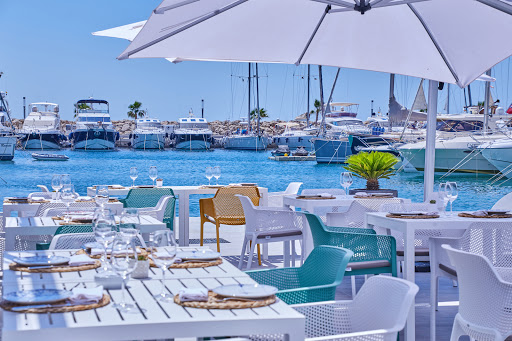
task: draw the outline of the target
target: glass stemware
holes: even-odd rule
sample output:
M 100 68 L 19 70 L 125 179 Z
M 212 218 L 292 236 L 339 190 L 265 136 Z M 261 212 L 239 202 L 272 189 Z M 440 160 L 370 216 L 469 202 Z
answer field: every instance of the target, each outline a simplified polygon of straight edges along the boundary
M 121 235 L 130 239 L 135 239 L 139 233 L 140 221 L 139 210 L 136 208 L 125 208 L 122 212 L 120 219 L 119 226 L 119 231 Z
M 220 178 L 221 174 L 221 170 L 220 166 L 215 166 L 213 169 L 213 177 L 215 177 L 216 181 L 216 185 L 218 185 L 218 179 Z
M 456 182 L 448 182 L 446 183 L 447 189 L 448 197 L 450 204 L 450 214 L 453 215 L 453 202 L 457 199 L 458 195 L 458 190 Z
M 71 181 L 70 176 L 69 174 L 62 174 L 61 177 L 61 182 L 62 186 L 71 185 Z
M 62 187 L 61 175 L 59 174 L 55 174 L 52 176 L 51 185 L 52 189 L 56 192 L 55 193 L 53 196 L 54 200 L 57 200 L 58 198 L 59 191 Z
M 209 182 L 208 186 L 209 185 L 211 185 L 211 179 L 213 176 L 213 168 L 209 166 L 207 167 L 206 168 L 205 175 Z
M 74 190 L 74 186 L 69 184 L 70 185 L 64 185 L 61 192 L 61 199 L 64 203 L 66 205 L 67 213 L 65 216 L 65 223 L 69 223 L 70 219 L 70 203 L 75 201 L 75 200 L 78 196 Z
M 96 190 L 95 201 L 103 208 L 104 208 L 109 199 L 109 190 L 107 185 L 98 185 L 96 186 Z
M 165 285 L 166 275 L 169 266 L 173 264 L 176 254 L 176 242 L 172 233 L 173 231 L 163 230 L 161 231 L 157 231 L 150 234 L 150 242 L 152 247 L 153 247 L 151 256 L 156 265 L 162 270 L 162 281 L 161 292 L 153 297 L 164 302 L 173 302 L 173 295 L 168 292 Z
M 103 253 L 101 261 L 103 265 L 103 272 L 108 273 L 109 271 L 107 253 L 108 247 L 114 240 L 116 236 L 116 232 L 115 219 L 110 210 L 108 209 L 99 208 L 95 212 L 93 222 L 93 228 L 95 236 L 96 241 L 103 246 Z
M 117 274 L 122 277 L 122 288 L 121 301 L 114 306 L 122 312 L 127 312 L 135 308 L 135 306 L 126 302 L 125 298 L 126 284 L 129 280 L 130 275 L 135 269 L 137 262 L 137 253 L 134 241 L 133 239 L 129 239 L 119 236 L 114 239 L 112 247 L 112 267 Z
M 130 170 L 130 178 L 131 178 L 133 183 L 132 186 L 133 187 L 135 187 L 135 181 L 138 177 L 138 172 L 137 167 L 131 167 Z
M 353 181 L 353 177 L 351 172 L 342 172 L 340 176 L 340 183 L 341 185 L 345 190 L 346 195 L 348 195 L 348 190 L 351 185 L 352 185 Z
M 448 197 L 447 188 L 447 184 L 445 183 L 440 183 L 439 186 L 439 200 L 442 200 L 443 208 L 443 210 L 446 210 L 447 205 L 449 201 Z
M 149 170 L 149 176 L 150 178 L 153 182 L 153 186 L 155 186 L 155 180 L 156 180 L 158 176 L 157 167 L 155 166 L 151 166 Z

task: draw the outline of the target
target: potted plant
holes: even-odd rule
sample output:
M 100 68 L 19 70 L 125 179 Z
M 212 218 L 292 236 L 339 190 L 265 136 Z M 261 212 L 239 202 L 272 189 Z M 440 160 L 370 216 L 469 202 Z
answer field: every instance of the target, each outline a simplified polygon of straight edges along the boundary
M 162 178 L 158 178 L 157 180 L 156 178 L 156 187 L 162 187 L 163 185 L 163 180 Z
M 361 152 L 350 156 L 346 161 L 347 165 L 345 168 L 356 176 L 361 178 L 366 179 L 366 189 L 356 189 L 350 190 L 349 194 L 354 194 L 360 191 L 364 191 L 369 193 L 386 192 L 393 193 L 394 197 L 398 195 L 397 190 L 384 189 L 380 189 L 379 180 L 382 179 L 388 179 L 397 172 L 392 167 L 400 161 L 393 154 L 384 152 L 374 152 L 369 153 L 365 152 Z
M 149 274 L 150 261 L 149 260 L 146 255 L 138 255 L 137 263 L 134 270 L 132 274 L 132 278 L 139 279 L 148 278 Z

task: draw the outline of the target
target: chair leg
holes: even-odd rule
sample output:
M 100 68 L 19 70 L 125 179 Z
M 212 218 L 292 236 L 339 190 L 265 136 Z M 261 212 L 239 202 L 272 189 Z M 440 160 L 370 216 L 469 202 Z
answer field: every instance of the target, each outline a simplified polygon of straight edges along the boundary
M 352 294 L 352 299 L 354 299 L 356 295 L 357 291 L 356 293 L 356 285 L 355 276 L 351 276 L 351 280 Z
M 291 266 L 294 267 L 295 267 L 295 257 L 296 259 L 295 254 L 296 253 L 295 246 L 295 240 L 291 240 Z
M 220 224 L 218 223 L 216 223 L 216 229 L 217 245 L 217 252 L 220 252 L 220 238 L 219 234 Z
M 433 273 L 431 273 L 431 277 L 430 300 L 430 339 L 431 341 L 435 341 L 436 339 L 436 311 L 438 307 L 438 277 Z
M 249 243 L 250 247 L 249 256 L 247 265 L 246 270 L 250 270 L 250 269 L 252 265 L 252 261 L 254 253 L 255 243 L 252 242 L 254 241 L 250 241 Z
M 205 223 L 201 218 L 200 234 L 200 246 L 203 246 L 203 242 L 204 228 L 204 223 Z
M 262 264 L 261 257 L 261 253 L 260 244 L 257 244 L 258 261 L 259 266 L 263 265 Z
M 243 269 L 242 268 L 243 259 L 244 259 L 247 248 L 248 241 L 247 237 L 244 237 L 244 240 L 241 253 L 239 262 L 238 267 L 239 269 Z

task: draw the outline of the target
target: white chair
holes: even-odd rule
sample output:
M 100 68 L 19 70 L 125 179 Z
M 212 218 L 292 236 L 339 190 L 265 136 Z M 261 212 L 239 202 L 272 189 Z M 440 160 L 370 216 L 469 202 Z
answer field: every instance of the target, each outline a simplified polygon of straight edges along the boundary
M 327 226 L 352 227 L 365 227 L 365 214 L 368 212 L 379 212 L 381 205 L 396 203 L 400 204 L 404 200 L 397 198 L 392 198 L 388 199 L 356 199 L 350 206 L 346 212 L 330 212 L 326 214 Z
M 283 207 L 283 197 L 289 195 L 295 195 L 298 193 L 299 189 L 302 184 L 302 182 L 291 182 L 287 187 L 285 191 L 277 192 L 272 192 L 268 193 L 268 206 L 271 207 Z
M 494 266 L 505 268 L 512 268 L 512 227 L 510 223 L 498 222 L 487 222 L 485 223 L 472 223 L 468 229 L 464 231 L 462 237 L 433 237 L 429 239 L 430 251 L 430 270 L 431 274 L 430 295 L 430 302 L 431 306 L 430 317 L 430 324 L 431 340 L 436 340 L 436 312 L 438 309 L 439 296 L 438 288 L 439 278 L 444 277 L 458 282 L 458 272 L 442 245 L 448 245 L 453 248 L 477 254 L 484 255 L 490 259 Z
M 85 243 L 92 242 L 96 242 L 94 233 L 72 233 L 68 234 L 60 234 L 53 237 L 49 247 L 50 250 L 67 249 L 78 249 L 82 248 Z M 142 238 L 139 234 L 135 240 L 136 245 L 145 248 L 146 244 Z
M 487 257 L 477 254 L 455 249 L 447 245 L 443 245 L 450 259 L 451 263 L 455 266 L 459 283 L 459 310 L 455 318 L 450 341 L 458 341 L 460 336 L 467 335 L 473 340 L 504 340 L 512 334 L 512 284 L 510 276 L 506 280 L 491 263 Z
M 492 210 L 512 210 L 512 193 L 510 193 L 506 195 L 499 200 L 493 205 Z
M 42 185 L 37 185 L 37 187 L 41 189 L 41 192 L 50 192 L 48 188 L 46 187 L 48 186 Z
M 257 244 L 276 242 L 283 242 L 285 263 L 288 264 L 288 243 L 292 242 L 292 258 L 295 259 L 295 240 L 302 241 L 303 237 L 302 229 L 305 223 L 305 219 L 304 215 L 286 208 L 254 206 L 252 202 L 248 197 L 240 195 L 236 195 L 241 201 L 244 212 L 246 222 L 245 227 L 245 234 L 238 267 L 242 268 L 243 259 L 247 250 L 249 250 L 249 257 L 246 270 L 251 268 L 254 253 L 254 249 Z M 303 253 L 301 250 L 301 258 L 300 263 L 303 264 Z
M 58 216 L 63 215 L 67 212 L 67 208 L 50 208 L 46 210 L 43 213 L 42 217 L 54 217 Z M 89 212 L 92 214 L 91 215 L 95 213 L 96 207 L 86 207 L 79 210 L 82 212 Z M 70 210 L 74 211 L 76 210 L 73 210 L 70 206 Z
M 52 193 L 50 192 L 46 192 L 42 191 L 44 192 L 33 192 L 28 195 L 28 198 L 31 199 L 35 197 L 35 198 L 39 197 L 40 198 L 48 199 L 52 199 Z
M 151 207 L 139 208 L 138 209 L 140 215 L 147 215 L 151 216 L 160 221 L 163 221 L 166 207 L 170 199 L 174 197 L 170 196 L 164 196 L 159 199 L 159 200 L 156 206 L 155 207 Z
M 66 205 L 63 203 L 43 203 L 39 205 L 37 210 L 35 214 L 35 217 L 43 217 L 46 211 L 51 208 L 66 208 Z M 75 203 L 70 203 L 70 209 L 78 209 L 97 208 L 96 203 L 92 202 L 73 202 Z

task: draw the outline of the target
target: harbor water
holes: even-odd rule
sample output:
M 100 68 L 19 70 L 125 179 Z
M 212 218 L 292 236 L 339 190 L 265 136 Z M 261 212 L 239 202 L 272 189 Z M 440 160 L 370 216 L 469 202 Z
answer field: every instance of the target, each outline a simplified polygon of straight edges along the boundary
M 170 150 L 162 151 L 140 151 L 124 150 L 104 152 L 62 150 L 61 154 L 69 156 L 69 161 L 35 161 L 28 152 L 17 151 L 13 162 L 0 162 L 0 196 L 26 196 L 28 193 L 38 191 L 37 185 L 45 185 L 50 189 L 52 174 L 70 174 L 72 181 L 80 195 L 86 195 L 86 187 L 98 184 L 117 184 L 128 186 L 133 182 L 129 176 L 130 167 L 137 167 L 139 172 L 135 185 L 148 185 L 152 183 L 148 175 L 149 166 L 157 166 L 159 178 L 163 179 L 165 185 L 201 185 L 208 184 L 204 170 L 208 166 L 221 166 L 221 174 L 218 184 L 226 184 L 244 182 L 254 182 L 273 191 L 283 191 L 289 182 L 298 181 L 303 183 L 303 188 L 340 188 L 339 175 L 345 169 L 339 164 L 318 164 L 314 161 L 300 162 L 279 162 L 268 160 L 271 152 L 259 152 L 220 150 L 206 152 L 197 152 Z M 491 184 L 491 176 L 470 174 L 453 174 L 441 180 L 456 181 L 459 187 L 459 197 L 454 203 L 454 210 L 467 210 L 488 209 L 498 200 L 512 190 L 512 180 L 499 186 Z M 423 197 L 423 172 L 400 173 L 387 180 L 381 180 L 381 188 L 397 189 L 400 197 L 412 199 L 413 202 L 421 202 Z M 199 216 L 198 200 L 191 199 L 191 216 Z M 352 188 L 363 188 L 365 184 L 364 180 L 355 178 Z M 436 191 L 443 173 L 436 173 Z M 217 183 L 213 177 L 212 184 Z

